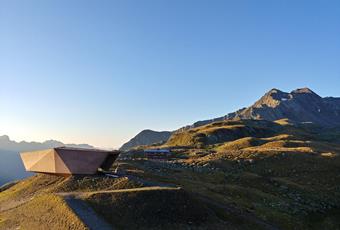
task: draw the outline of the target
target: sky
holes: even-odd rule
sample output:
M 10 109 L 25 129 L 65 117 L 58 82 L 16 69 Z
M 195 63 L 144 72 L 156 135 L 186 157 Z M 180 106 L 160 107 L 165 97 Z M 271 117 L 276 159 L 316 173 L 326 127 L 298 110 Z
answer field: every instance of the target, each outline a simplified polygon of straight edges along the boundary
M 144 129 L 163 130 L 173 130 L 200 120 L 221 116 L 240 108 L 250 105 L 272 87 L 287 91 L 302 87 L 309 87 L 321 96 L 340 96 L 340 1 L 247 0 L 204 0 L 99 0 L 57 0 L 0 0 L 0 135 L 8 135 L 16 141 L 40 141 L 54 139 L 69 143 L 85 143 L 104 148 L 116 148 Z

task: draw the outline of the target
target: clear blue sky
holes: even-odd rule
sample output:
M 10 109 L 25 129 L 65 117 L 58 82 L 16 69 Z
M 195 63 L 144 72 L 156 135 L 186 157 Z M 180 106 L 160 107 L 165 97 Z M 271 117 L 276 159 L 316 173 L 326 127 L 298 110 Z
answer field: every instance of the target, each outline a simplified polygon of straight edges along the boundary
M 340 1 L 279 1 L 246 1 L 153 0 L 68 1 L 36 0 L 0 0 L 0 134 L 6 134 L 16 140 L 40 141 L 54 138 L 65 142 L 86 143 L 101 147 L 117 147 L 143 129 L 172 130 L 199 120 L 219 116 L 251 104 L 268 90 L 275 87 L 287 91 L 306 86 L 323 96 L 340 96 Z

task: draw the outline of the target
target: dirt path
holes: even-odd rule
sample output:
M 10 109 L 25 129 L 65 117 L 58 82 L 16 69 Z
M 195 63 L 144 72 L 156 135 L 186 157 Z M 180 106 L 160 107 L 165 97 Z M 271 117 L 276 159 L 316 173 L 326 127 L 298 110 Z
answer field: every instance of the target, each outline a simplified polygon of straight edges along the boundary
M 24 204 L 28 202 L 31 198 L 27 198 L 27 199 L 14 200 L 10 200 L 2 203 L 0 205 L 0 213 L 6 211 L 13 209 Z
M 72 197 L 84 197 L 93 195 L 98 194 L 117 193 L 136 192 L 145 191 L 164 190 L 179 190 L 182 188 L 180 187 L 170 187 L 156 186 L 153 186 L 149 187 L 145 187 L 137 188 L 125 189 L 107 190 L 96 191 L 90 192 L 68 192 L 56 193 L 56 194 L 65 198 Z
M 64 199 L 68 205 L 75 213 L 87 227 L 92 230 L 110 230 L 115 228 L 109 224 L 103 219 L 99 216 L 96 213 L 91 207 L 79 198 L 97 194 L 110 194 L 115 193 L 138 192 L 144 191 L 163 190 L 178 190 L 182 188 L 178 187 L 168 187 L 155 186 L 151 187 L 146 187 L 127 189 L 109 190 L 105 190 L 90 192 L 73 192 L 55 193 L 58 195 L 64 198 Z
M 92 208 L 83 201 L 78 199 L 76 199 L 69 197 L 64 198 L 64 199 L 68 205 L 75 213 L 87 227 L 91 230 L 110 230 L 115 229 L 103 219 L 96 214 Z

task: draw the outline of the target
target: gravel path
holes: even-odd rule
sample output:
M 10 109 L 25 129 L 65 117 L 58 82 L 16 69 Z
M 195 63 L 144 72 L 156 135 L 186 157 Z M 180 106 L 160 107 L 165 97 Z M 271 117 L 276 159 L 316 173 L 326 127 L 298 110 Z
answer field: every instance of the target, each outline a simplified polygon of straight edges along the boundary
M 108 190 L 104 190 L 89 192 L 68 192 L 56 193 L 56 194 L 65 198 L 65 199 L 77 197 L 84 197 L 97 194 L 116 193 L 138 192 L 143 191 L 162 190 L 179 190 L 182 188 L 178 187 L 170 187 L 156 186 L 153 186 L 149 187 L 145 187 L 126 189 L 122 189 Z
M 145 191 L 160 190 L 178 190 L 182 188 L 178 187 L 170 187 L 154 186 L 152 187 L 145 187 L 128 189 L 106 190 L 97 191 L 89 192 L 75 192 L 55 193 L 58 195 L 64 198 L 64 199 L 68 205 L 75 213 L 87 227 L 91 230 L 110 230 L 115 228 L 106 222 L 106 221 L 96 214 L 94 210 L 82 200 L 76 198 L 98 194 L 116 193 L 137 192 Z
M 110 230 L 114 229 L 113 227 L 95 213 L 91 207 L 84 202 L 78 199 L 75 199 L 71 197 L 65 197 L 65 200 L 68 205 L 76 214 L 87 227 L 91 230 Z

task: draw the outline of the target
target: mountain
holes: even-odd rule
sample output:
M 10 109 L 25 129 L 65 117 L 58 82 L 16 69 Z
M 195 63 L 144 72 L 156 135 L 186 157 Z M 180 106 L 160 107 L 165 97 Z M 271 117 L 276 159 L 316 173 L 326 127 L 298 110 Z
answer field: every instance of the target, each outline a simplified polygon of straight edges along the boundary
M 166 131 L 159 131 L 161 132 L 150 130 L 144 130 L 139 133 L 133 138 L 129 141 L 127 143 L 123 144 L 120 150 L 128 150 L 141 145 L 150 145 L 158 143 L 166 142 L 169 138 L 171 136 L 172 132 Z
M 130 156 L 119 158 L 109 170 L 116 172 L 116 177 L 109 174 L 60 176 L 38 174 L 15 183 L 0 187 L 0 229 L 186 229 L 339 229 L 340 223 L 340 126 L 338 126 L 337 113 L 339 106 L 339 98 L 321 98 L 309 89 L 298 89 L 288 94 L 273 88 L 253 105 L 224 117 L 202 122 L 193 127 L 174 132 L 166 142 L 157 146 L 171 149 L 170 156 L 151 156 L 136 148 Z M 132 139 L 131 145 L 142 145 L 160 140 L 160 132 L 145 130 Z M 10 140 L 7 136 L 0 138 L 9 145 Z M 283 116 L 288 118 L 275 120 Z
M 53 140 L 49 140 L 41 143 L 39 142 L 25 142 L 27 141 L 18 142 L 11 140 L 8 135 L 0 136 L 0 156 L 2 160 L 0 162 L 0 186 L 5 183 L 9 182 L 9 181 L 21 179 L 26 177 L 32 175 L 32 173 L 26 172 L 21 161 L 19 154 L 18 152 L 39 150 L 57 147 L 64 146 L 86 148 L 93 148 L 93 146 L 85 144 L 65 144 L 61 142 Z
M 189 129 L 206 125 L 214 122 L 230 120 L 251 119 L 273 121 L 287 118 L 292 123 L 308 122 L 325 127 L 333 127 L 340 126 L 340 98 L 330 97 L 322 97 L 317 94 L 308 88 L 300 88 L 288 93 L 274 88 L 268 92 L 252 105 L 250 106 L 217 118 L 206 120 L 198 121 L 190 125 L 178 129 L 175 133 L 181 132 Z M 121 147 L 121 150 L 127 150 L 140 145 L 150 145 L 159 142 L 165 142 L 169 139 L 172 132 L 158 132 L 150 130 L 144 130 Z
M 202 126 L 213 122 L 234 119 L 259 119 L 271 121 L 287 118 L 292 122 L 300 123 L 303 122 L 309 122 L 326 127 L 340 126 L 340 98 L 328 97 L 323 98 L 308 88 L 300 88 L 288 93 L 277 89 L 273 89 L 268 92 L 252 105 L 246 108 L 241 109 L 235 112 L 230 113 L 224 116 L 208 120 L 199 121 L 189 126 L 185 127 L 179 130 L 184 130 L 189 128 Z
M 87 144 L 65 144 L 59 141 L 54 140 L 50 140 L 42 142 L 28 142 L 24 141 L 18 142 L 11 140 L 10 140 L 9 136 L 5 135 L 1 136 L 0 137 L 0 149 L 18 152 L 39 150 L 57 147 L 65 146 L 72 147 L 88 148 L 92 148 L 94 147 Z
M 122 229 L 233 229 L 237 230 L 254 229 L 340 229 L 340 191 L 339 187 L 340 175 L 340 129 L 323 127 L 307 123 L 291 123 L 287 118 L 273 122 L 264 120 L 243 120 L 219 121 L 173 134 L 166 145 L 171 146 L 171 157 L 148 160 L 148 156 L 125 157 L 117 160 L 110 170 L 117 170 L 117 177 L 107 174 L 62 176 L 38 174 L 15 183 L 0 188 L 0 229 Z M 137 149 L 135 152 L 145 153 Z

